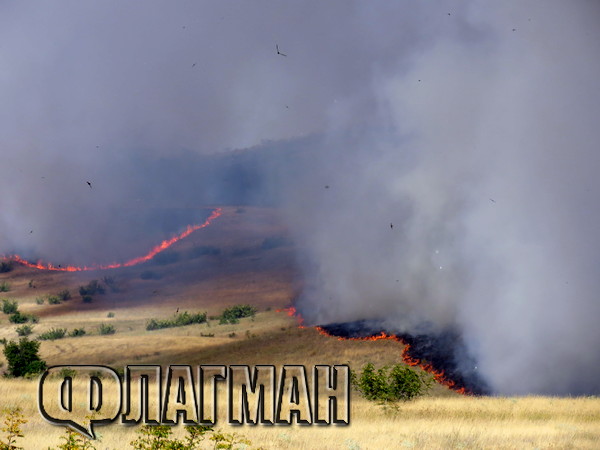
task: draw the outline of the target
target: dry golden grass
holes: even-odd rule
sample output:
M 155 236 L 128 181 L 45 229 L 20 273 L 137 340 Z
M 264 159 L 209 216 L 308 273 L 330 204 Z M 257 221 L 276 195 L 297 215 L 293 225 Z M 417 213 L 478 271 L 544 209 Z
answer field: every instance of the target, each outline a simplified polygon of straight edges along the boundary
M 510 449 L 533 448 L 597 448 L 600 441 L 600 398 L 561 398 L 539 397 L 503 398 L 454 396 L 450 397 L 426 397 L 398 405 L 397 409 L 385 408 L 355 396 L 351 400 L 351 423 L 348 427 L 336 426 L 250 426 L 234 427 L 221 423 L 218 427 L 228 432 L 234 432 L 251 440 L 253 448 L 294 448 L 307 449 L 320 448 L 343 449 L 412 448 L 435 449 L 462 448 L 489 448 Z M 23 428 L 25 436 L 20 445 L 28 449 L 38 449 L 59 445 L 63 429 L 46 423 L 36 409 L 36 380 L 4 380 L 0 386 L 0 393 L 5 407 L 20 406 L 29 421 Z M 98 449 L 127 449 L 125 444 L 135 439 L 137 429 L 114 424 L 106 427 L 95 427 L 101 439 L 96 445 Z M 225 402 L 220 402 L 219 418 L 226 417 Z M 175 427 L 175 435 L 183 436 L 182 427 Z M 113 403 L 108 399 L 108 408 Z
M 356 370 L 369 361 L 378 366 L 399 363 L 402 345 L 392 340 L 364 341 L 342 341 L 322 335 L 312 328 L 299 329 L 293 318 L 274 310 L 290 304 L 301 287 L 297 284 L 291 246 L 264 250 L 260 248 L 265 237 L 286 235 L 274 213 L 266 208 L 246 208 L 244 213 L 236 212 L 236 208 L 226 208 L 223 216 L 212 226 L 195 233 L 170 249 L 180 255 L 180 261 L 163 265 L 151 264 L 108 272 L 64 273 L 38 271 L 21 267 L 0 277 L 11 284 L 12 290 L 0 297 L 18 299 L 20 310 L 38 315 L 41 323 L 35 325 L 33 337 L 53 327 L 87 329 L 87 336 L 41 342 L 41 356 L 50 364 L 102 364 L 119 367 L 129 364 L 249 364 L 272 364 L 278 367 L 285 364 L 349 364 Z M 334 448 L 347 449 L 370 448 L 600 448 L 600 398 L 474 398 L 461 396 L 437 384 L 427 397 L 386 409 L 354 395 L 351 402 L 352 418 L 349 427 L 246 426 L 234 428 L 221 421 L 219 427 L 250 438 L 253 448 Z M 46 423 L 37 410 L 37 381 L 1 378 L 0 384 L 1 407 L 21 407 L 29 421 L 24 427 L 25 437 L 21 445 L 28 449 L 40 449 L 59 445 L 63 429 Z M 218 315 L 227 305 L 246 303 L 258 306 L 259 312 L 254 319 L 242 319 L 238 325 L 220 325 L 214 320 L 204 324 L 150 331 L 144 329 L 148 318 L 169 318 L 177 309 Z M 77 293 L 78 286 L 107 275 L 115 277 L 122 291 L 94 297 L 93 304 L 83 304 Z M 96 428 L 102 438 L 97 448 L 123 449 L 136 437 L 136 429 L 117 425 Z M 75 298 L 59 305 L 36 305 L 35 298 L 54 293 L 69 288 Z M 221 249 L 221 254 L 189 258 L 190 249 L 208 243 Z M 17 334 L 5 315 L 0 314 L 0 338 L 15 339 Z M 104 336 L 98 334 L 97 328 L 100 323 L 114 324 L 117 334 Z M 155 280 L 141 280 L 140 273 L 151 269 L 162 278 Z M 220 418 L 225 417 L 225 402 L 219 402 Z M 35 288 L 29 287 L 29 280 L 34 280 Z M 175 433 L 184 433 L 179 426 Z

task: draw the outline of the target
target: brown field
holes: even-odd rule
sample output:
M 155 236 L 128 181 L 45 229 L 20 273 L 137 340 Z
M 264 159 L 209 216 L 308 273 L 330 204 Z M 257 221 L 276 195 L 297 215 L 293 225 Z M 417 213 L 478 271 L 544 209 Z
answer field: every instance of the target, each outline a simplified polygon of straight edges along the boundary
M 265 238 L 287 236 L 274 211 L 264 208 L 231 208 L 211 226 L 198 231 L 168 249 L 175 258 L 162 264 L 151 262 L 135 267 L 105 271 L 73 273 L 53 272 L 18 267 L 11 272 L 0 274 L 0 282 L 9 282 L 11 290 L 0 297 L 18 300 L 20 311 L 36 314 L 41 319 L 34 327 L 33 338 L 50 328 L 85 328 L 87 335 L 41 342 L 41 356 L 50 364 L 101 364 L 119 367 L 129 364 L 250 364 L 305 364 L 347 364 L 356 369 L 369 361 L 379 365 L 400 363 L 402 344 L 389 340 L 367 341 L 342 341 L 322 335 L 312 328 L 299 328 L 295 319 L 276 309 L 289 306 L 302 287 L 298 280 L 291 243 L 264 249 Z M 390 408 L 371 403 L 352 393 L 350 426 L 311 427 L 285 426 L 232 427 L 222 422 L 219 428 L 245 436 L 252 442 L 251 448 L 512 448 L 600 448 L 600 399 L 536 397 L 513 398 L 469 397 L 459 395 L 437 384 L 426 397 Z M 29 450 L 58 446 L 63 430 L 45 422 L 37 410 L 37 380 L 2 378 L 0 382 L 1 405 L 5 408 L 20 406 L 28 419 L 20 445 Z M 219 325 L 217 319 L 205 324 L 149 331 L 144 328 L 150 318 L 167 318 L 177 311 L 207 312 L 209 316 L 218 315 L 225 307 L 241 303 L 253 304 L 260 312 L 252 319 L 242 319 L 239 324 Z M 136 429 L 115 425 L 96 428 L 102 438 L 95 447 L 120 449 L 136 437 Z M 77 287 L 105 276 L 113 277 L 120 291 L 94 296 L 92 303 L 82 303 Z M 68 288 L 74 297 L 58 305 L 36 304 L 36 298 L 55 293 Z M 0 313 L 0 338 L 16 339 L 15 325 L 9 322 L 6 315 Z M 110 323 L 117 329 L 115 334 L 102 336 L 96 329 L 102 323 Z M 219 248 L 219 255 L 200 255 L 193 250 L 208 245 Z M 142 279 L 140 274 L 151 270 L 157 279 Z M 7 367 L 1 355 L 2 369 Z

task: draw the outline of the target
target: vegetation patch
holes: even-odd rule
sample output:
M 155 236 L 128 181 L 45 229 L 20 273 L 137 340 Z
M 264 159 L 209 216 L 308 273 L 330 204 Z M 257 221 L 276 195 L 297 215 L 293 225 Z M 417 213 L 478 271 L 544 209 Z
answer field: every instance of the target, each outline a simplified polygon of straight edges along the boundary
M 149 320 L 146 326 L 146 330 L 154 330 L 158 329 L 175 327 L 204 323 L 207 321 L 207 313 L 198 313 L 194 314 L 184 311 L 184 312 L 175 314 L 172 319 L 155 319 L 153 318 Z
M 4 299 L 2 299 L 2 312 L 5 314 L 9 314 L 7 315 L 13 314 L 18 312 L 18 304 L 16 300 Z
M 362 369 L 359 376 L 353 372 L 351 375 L 351 381 L 353 385 L 366 399 L 385 403 L 389 402 L 406 401 L 422 395 L 431 387 L 432 383 L 431 377 L 427 374 L 414 371 L 409 367 L 399 364 L 392 366 L 385 366 L 376 370 L 372 363 L 367 363 Z
M 234 324 L 239 323 L 239 318 L 252 317 L 256 315 L 257 308 L 253 306 L 245 304 L 239 304 L 225 309 L 219 318 L 219 324 Z
M 41 334 L 38 337 L 39 340 L 52 340 L 61 339 L 65 337 L 67 330 L 64 328 L 53 328 Z

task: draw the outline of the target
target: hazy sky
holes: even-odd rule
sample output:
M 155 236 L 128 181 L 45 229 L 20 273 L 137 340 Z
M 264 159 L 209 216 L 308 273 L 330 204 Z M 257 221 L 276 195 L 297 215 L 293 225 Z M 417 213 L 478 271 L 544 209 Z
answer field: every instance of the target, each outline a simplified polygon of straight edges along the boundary
M 282 153 L 307 136 L 315 136 L 302 166 L 286 165 L 285 158 L 264 163 L 264 179 L 292 180 L 272 188 L 281 193 L 283 213 L 302 251 L 307 288 L 299 306 L 309 321 L 322 322 L 386 317 L 395 328 L 406 330 L 460 328 L 484 378 L 499 393 L 600 393 L 599 267 L 598 154 L 600 99 L 600 5 L 594 1 L 537 1 L 471 1 L 423 2 L 401 1 L 203 2 L 113 1 L 1 2 L 0 13 L 0 251 L 19 251 L 49 259 L 106 256 L 98 242 L 118 241 L 130 233 L 123 224 L 115 228 L 114 214 L 137 200 L 152 204 L 157 187 L 165 186 L 160 199 L 177 203 L 179 193 L 195 182 L 176 173 L 162 179 L 144 168 L 166 159 L 180 159 L 279 142 Z

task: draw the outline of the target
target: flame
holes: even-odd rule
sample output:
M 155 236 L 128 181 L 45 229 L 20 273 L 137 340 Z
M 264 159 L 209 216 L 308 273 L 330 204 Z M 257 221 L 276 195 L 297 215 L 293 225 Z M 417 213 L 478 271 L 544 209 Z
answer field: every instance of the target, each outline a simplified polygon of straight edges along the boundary
M 137 265 L 150 260 L 163 251 L 167 249 L 177 242 L 185 238 L 195 231 L 206 227 L 211 224 L 213 220 L 222 215 L 222 208 L 216 208 L 202 224 L 196 225 L 188 225 L 185 231 L 167 240 L 165 240 L 151 249 L 146 255 L 140 256 L 123 263 L 115 263 L 104 265 L 78 266 L 57 266 L 39 261 L 34 263 L 26 260 L 18 255 L 3 256 L 1 259 L 10 260 L 30 268 L 42 270 L 70 272 L 113 269 L 124 267 L 129 267 Z
M 472 393 L 463 387 L 459 387 L 456 383 L 445 375 L 444 371 L 435 369 L 429 362 L 423 361 L 410 355 L 410 345 L 401 338 L 395 335 L 391 335 L 381 332 L 381 334 L 373 336 L 347 338 L 338 336 L 337 339 L 340 341 L 350 340 L 355 341 L 365 341 L 392 340 L 403 344 L 404 348 L 401 354 L 403 362 L 410 366 L 419 367 L 426 372 L 432 375 L 437 382 L 462 395 L 471 395 Z M 302 324 L 303 320 L 294 307 L 290 307 L 277 310 L 277 312 L 285 312 L 290 316 L 295 316 L 299 323 Z M 321 334 L 328 337 L 335 337 L 319 326 L 313 327 Z

